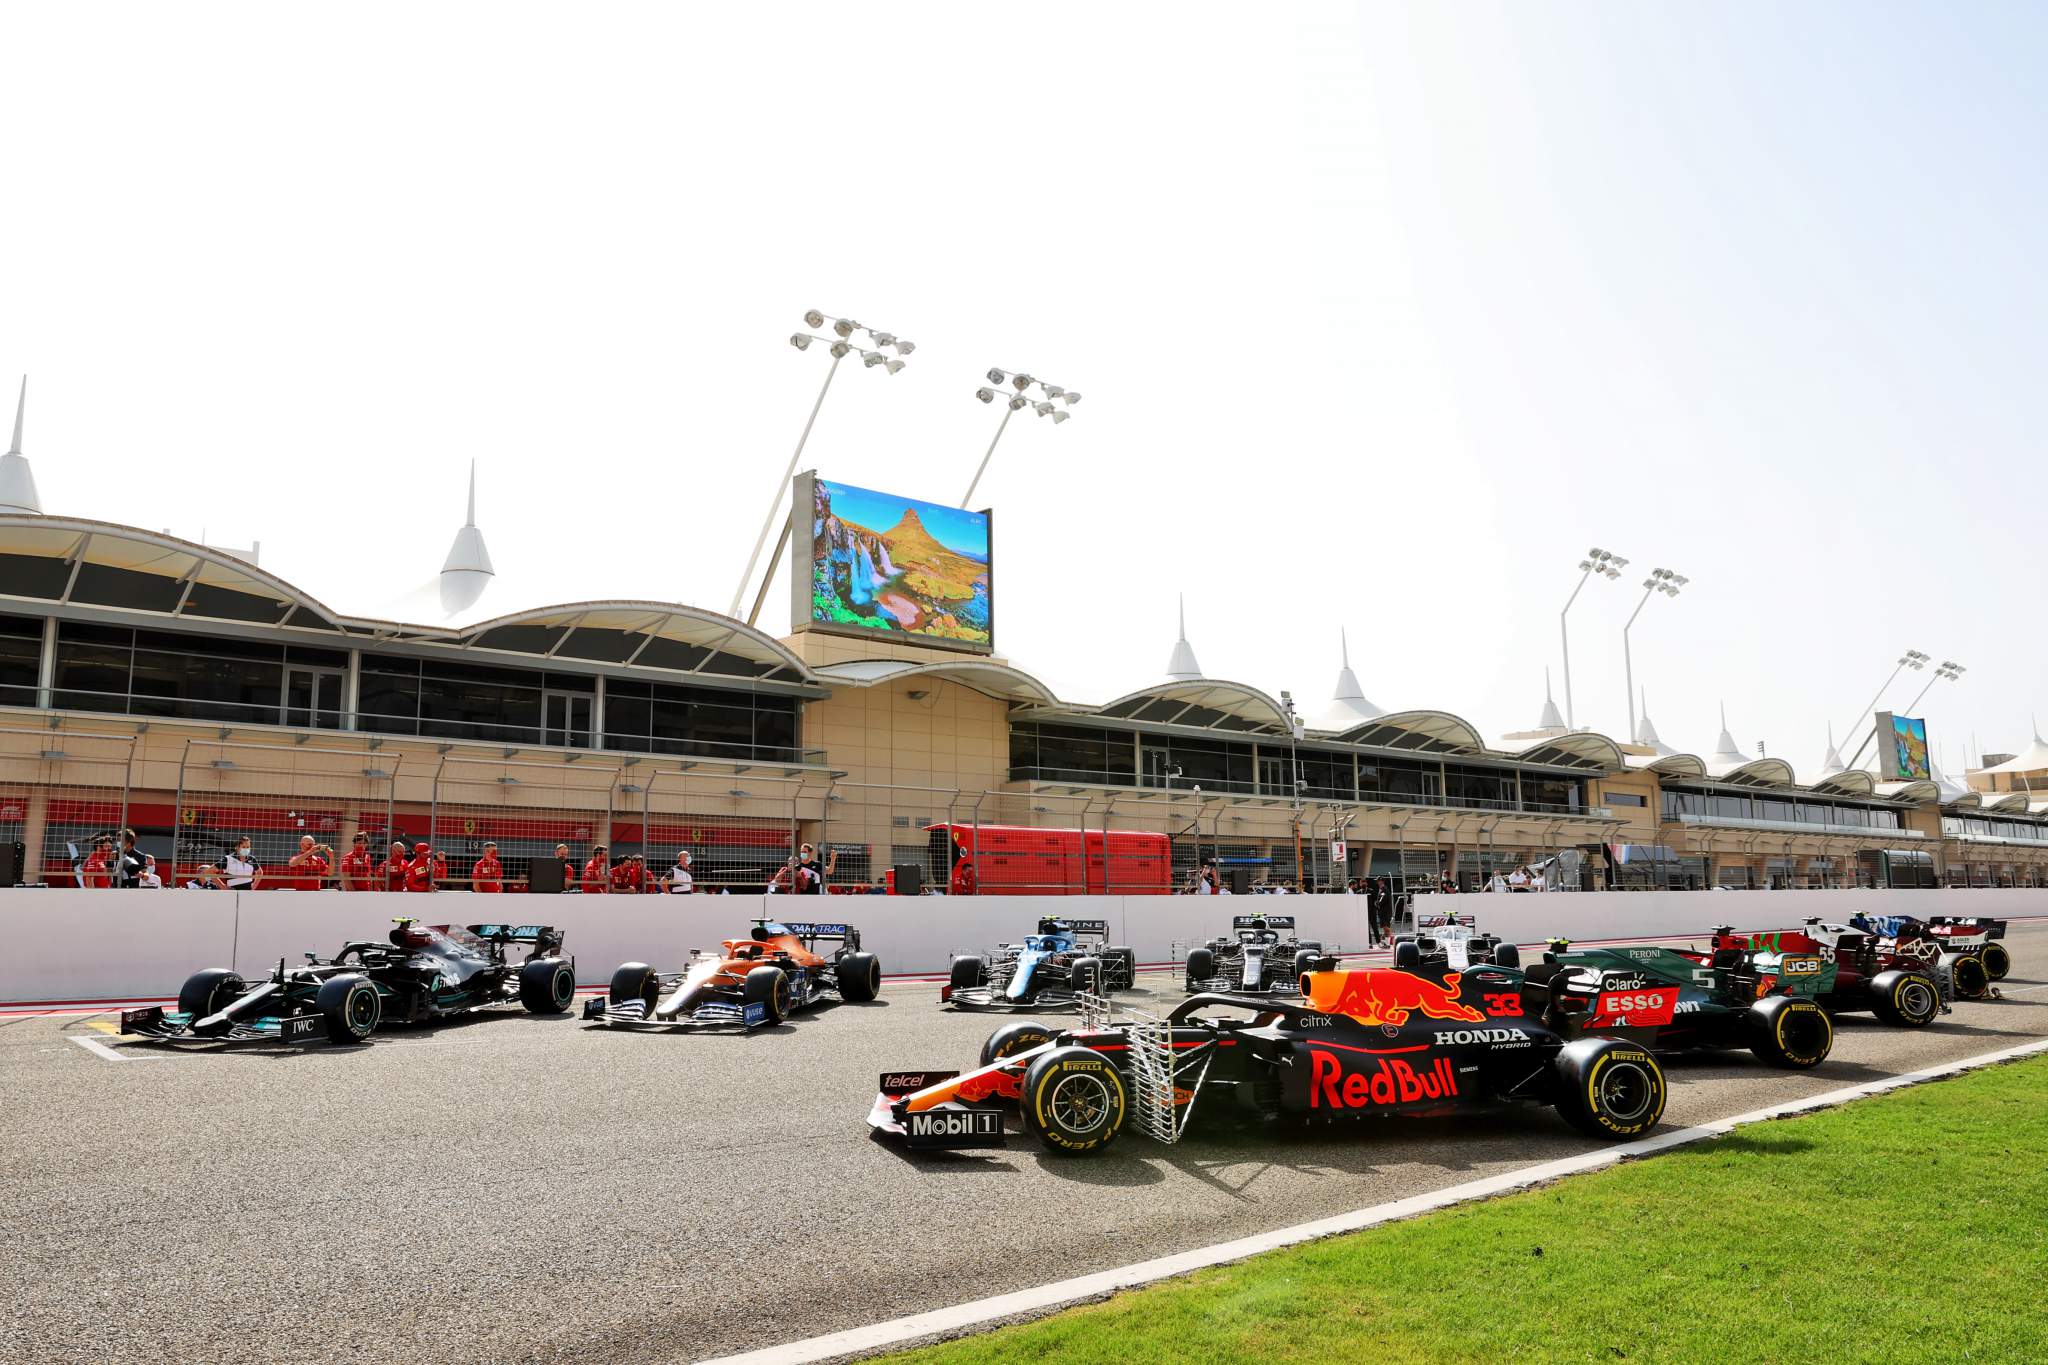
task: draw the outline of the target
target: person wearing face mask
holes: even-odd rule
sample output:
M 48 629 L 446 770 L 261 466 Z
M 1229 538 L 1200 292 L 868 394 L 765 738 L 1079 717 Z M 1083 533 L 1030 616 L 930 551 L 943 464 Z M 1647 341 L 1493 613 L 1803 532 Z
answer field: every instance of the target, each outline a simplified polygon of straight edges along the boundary
M 222 885 L 229 890 L 254 890 L 261 869 L 253 857 L 251 842 L 247 836 L 242 836 L 216 866 Z

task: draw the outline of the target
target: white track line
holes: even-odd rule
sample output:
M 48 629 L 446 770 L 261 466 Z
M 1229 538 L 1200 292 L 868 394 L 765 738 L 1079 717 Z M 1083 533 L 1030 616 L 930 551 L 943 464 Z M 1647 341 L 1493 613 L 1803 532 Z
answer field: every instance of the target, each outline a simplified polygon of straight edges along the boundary
M 1469 1201 L 1521 1189 L 1727 1133 L 1737 1126 L 1822 1108 L 2048 1050 L 2048 1038 L 1915 1072 L 1906 1073 L 1587 1153 L 1540 1164 L 1344 1214 L 1076 1278 L 796 1342 L 706 1361 L 702 1365 L 798 1365 L 869 1353 L 928 1337 L 955 1334 L 1007 1318 L 1034 1314 L 1291 1245 L 1347 1233 Z
M 74 1034 L 67 1034 L 67 1039 L 105 1060 L 121 1063 L 133 1062 L 140 1059 L 116 1050 L 99 1040 Z

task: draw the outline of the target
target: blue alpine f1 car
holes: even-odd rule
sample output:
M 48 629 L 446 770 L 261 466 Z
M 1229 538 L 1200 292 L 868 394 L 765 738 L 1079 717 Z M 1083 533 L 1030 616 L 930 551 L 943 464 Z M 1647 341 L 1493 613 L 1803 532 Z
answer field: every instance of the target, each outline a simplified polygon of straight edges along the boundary
M 1074 1007 L 1083 993 L 1101 994 L 1135 985 L 1135 953 L 1127 946 L 1106 946 L 1108 921 L 1043 917 L 1022 943 L 1005 943 L 982 955 L 957 955 L 952 960 L 948 985 L 941 988 L 941 1001 L 964 1010 L 1047 1009 Z

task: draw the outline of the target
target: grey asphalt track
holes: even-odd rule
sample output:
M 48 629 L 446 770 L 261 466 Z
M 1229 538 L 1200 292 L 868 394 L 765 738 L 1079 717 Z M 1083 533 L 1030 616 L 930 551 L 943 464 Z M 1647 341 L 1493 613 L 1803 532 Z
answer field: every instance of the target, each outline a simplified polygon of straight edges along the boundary
M 940 1011 L 934 985 L 913 984 L 752 1036 L 636 1035 L 508 1012 L 429 1030 L 387 1030 L 369 1046 L 172 1053 L 113 1041 L 104 1016 L 0 1019 L 1 1292 L 7 1309 L 0 1360 L 683 1361 L 834 1331 L 1326 1216 L 1588 1149 L 1555 1115 L 1534 1109 L 1478 1119 L 1391 1121 L 1333 1136 L 1197 1135 L 1171 1149 L 1129 1136 L 1101 1158 L 1062 1161 L 1020 1141 L 1001 1153 L 912 1158 L 868 1137 L 864 1121 L 881 1069 L 966 1066 L 996 1018 Z M 1772 1072 L 1738 1054 L 1673 1060 L 1668 1125 L 1688 1124 L 2048 1036 L 2048 923 L 2019 923 L 2008 940 L 2016 965 L 2003 1000 L 1963 1006 L 1924 1031 L 1889 1030 L 1860 1015 L 1842 1020 L 1833 1057 L 1813 1073 Z M 1158 975 L 1130 1001 L 1157 1012 L 1180 998 Z

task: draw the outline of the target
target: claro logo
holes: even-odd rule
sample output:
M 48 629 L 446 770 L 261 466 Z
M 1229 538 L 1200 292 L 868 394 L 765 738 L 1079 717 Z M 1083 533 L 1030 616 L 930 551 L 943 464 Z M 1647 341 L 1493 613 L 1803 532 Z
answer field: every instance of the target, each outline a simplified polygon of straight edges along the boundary
M 1352 1110 L 1451 1098 L 1457 1095 L 1455 1075 L 1448 1059 L 1439 1058 L 1420 1071 L 1402 1059 L 1381 1059 L 1373 1070 L 1348 1072 L 1338 1058 L 1329 1052 L 1312 1052 L 1309 1109 Z

